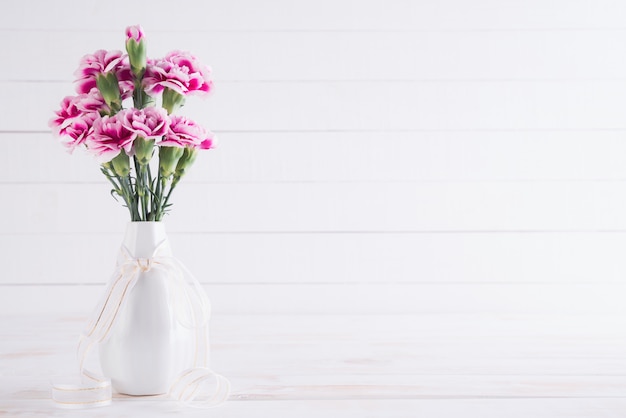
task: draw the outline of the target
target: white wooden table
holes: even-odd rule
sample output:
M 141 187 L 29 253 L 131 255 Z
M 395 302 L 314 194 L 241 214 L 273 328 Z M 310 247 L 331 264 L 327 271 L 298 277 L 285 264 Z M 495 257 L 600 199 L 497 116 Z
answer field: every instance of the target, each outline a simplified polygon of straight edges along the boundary
M 73 355 L 77 336 L 85 321 L 85 315 L 3 315 L 0 325 L 0 415 L 12 417 L 163 417 L 178 413 L 185 416 L 246 417 L 478 417 L 482 418 L 497 417 L 626 417 L 626 318 L 614 316 L 552 315 L 533 316 L 445 315 L 232 315 L 214 316 L 212 323 L 212 354 L 213 368 L 231 379 L 233 392 L 227 403 L 211 411 L 180 408 L 173 402 L 161 397 L 128 397 L 117 395 L 112 406 L 78 411 L 58 409 L 49 398 L 50 381 L 75 371 Z

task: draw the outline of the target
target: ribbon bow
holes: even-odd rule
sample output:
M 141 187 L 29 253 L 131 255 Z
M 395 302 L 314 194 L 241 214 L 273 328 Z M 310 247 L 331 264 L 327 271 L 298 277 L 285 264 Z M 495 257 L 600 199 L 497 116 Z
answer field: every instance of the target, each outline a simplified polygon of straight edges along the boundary
M 165 253 L 166 240 L 158 245 L 151 258 L 134 258 L 126 247 L 122 247 L 119 255 L 116 269 L 99 304 L 78 342 L 77 353 L 81 381 L 81 385 L 52 384 L 52 398 L 58 406 L 73 409 L 109 405 L 112 400 L 112 389 L 110 379 L 86 369 L 85 362 L 94 345 L 106 341 L 115 325 L 116 321 L 126 302 L 126 298 L 136 283 L 141 273 L 155 268 L 163 270 L 170 279 L 171 293 L 171 305 L 174 310 L 174 316 L 181 325 L 195 331 L 195 353 L 193 367 L 182 372 L 172 383 L 168 395 L 188 406 L 204 408 L 216 406 L 227 400 L 230 392 L 230 383 L 226 378 L 212 371 L 209 367 L 209 349 L 208 326 L 210 315 L 210 303 L 200 284 L 181 262 Z

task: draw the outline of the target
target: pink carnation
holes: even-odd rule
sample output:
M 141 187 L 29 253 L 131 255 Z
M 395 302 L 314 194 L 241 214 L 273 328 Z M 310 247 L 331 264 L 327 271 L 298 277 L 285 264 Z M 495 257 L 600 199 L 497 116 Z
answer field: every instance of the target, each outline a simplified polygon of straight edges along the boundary
M 210 78 L 210 69 L 199 62 L 196 57 L 187 52 L 173 51 L 166 55 L 163 59 L 155 62 L 148 66 L 144 78 L 144 85 L 147 93 L 151 95 L 156 95 L 161 93 L 166 87 L 171 89 L 184 96 L 191 94 L 207 94 L 212 88 L 212 82 Z
M 134 132 L 139 136 L 145 139 L 160 139 L 168 130 L 170 122 L 167 113 L 163 108 L 148 107 L 143 109 L 131 109 L 123 113 L 122 123 L 127 130 Z
M 93 132 L 93 123 L 100 117 L 98 113 L 94 112 L 82 114 L 82 117 L 72 119 L 70 123 L 66 127 L 61 137 L 61 141 L 64 146 L 67 147 L 70 154 L 79 146 L 86 143 L 89 137 Z
M 93 128 L 93 134 L 88 137 L 87 144 L 88 149 L 94 154 L 100 163 L 108 162 L 114 158 L 124 149 L 128 155 L 131 152 L 133 143 L 137 136 L 137 133 L 130 130 L 124 126 L 124 120 L 129 110 L 124 110 L 113 116 L 105 116 L 94 121 Z
M 49 122 L 49 128 L 50 126 L 56 135 L 64 135 L 67 128 L 73 120 L 82 116 L 83 112 L 76 106 L 76 96 L 66 96 L 61 103 L 61 109 L 55 112 L 55 116 Z
M 214 141 L 214 135 L 201 126 L 195 123 L 195 122 L 180 115 L 171 115 L 169 129 L 165 136 L 165 139 L 158 144 L 162 146 L 188 147 L 200 149 L 209 149 L 213 147 Z
M 76 90 L 79 93 L 89 93 L 93 88 L 97 88 L 96 79 L 97 75 L 112 72 L 116 74 L 120 83 L 120 89 L 123 98 L 127 98 L 132 92 L 133 87 L 132 80 L 132 74 L 128 63 L 127 56 L 116 50 L 114 51 L 99 50 L 92 54 L 85 55 L 81 60 L 79 67 L 74 74 L 77 78 L 76 83 L 77 83 Z
M 131 97 L 133 93 L 134 87 L 134 82 L 133 75 L 128 57 L 126 54 L 118 67 L 117 66 L 116 74 L 119 84 L 120 88 L 120 92 L 122 99 L 127 99 Z
M 133 39 L 135 41 L 139 43 L 144 36 L 143 28 L 139 25 L 133 25 L 135 26 L 130 26 L 126 28 L 126 32 L 127 40 Z
M 90 92 L 85 94 L 81 94 L 75 97 L 75 105 L 80 111 L 84 113 L 93 112 L 98 112 L 102 111 L 107 113 L 111 111 L 110 110 L 107 105 L 104 99 L 97 88 L 93 88 Z
M 61 109 L 55 112 L 56 116 L 49 121 L 49 125 L 52 129 L 53 133 L 61 137 L 64 145 L 68 147 L 71 153 L 77 147 L 85 142 L 91 131 L 93 123 L 100 115 L 101 110 L 108 111 L 108 108 L 96 88 L 88 94 L 83 94 L 76 96 L 68 96 L 64 98 L 61 104 Z
M 49 125 L 52 129 L 54 134 L 61 137 L 61 142 L 72 152 L 75 148 L 84 143 L 91 131 L 94 120 L 100 116 L 97 112 L 83 110 L 79 104 L 82 98 L 81 96 L 69 96 L 64 98 L 61 104 L 61 109 L 55 112 L 56 116 L 49 121 Z

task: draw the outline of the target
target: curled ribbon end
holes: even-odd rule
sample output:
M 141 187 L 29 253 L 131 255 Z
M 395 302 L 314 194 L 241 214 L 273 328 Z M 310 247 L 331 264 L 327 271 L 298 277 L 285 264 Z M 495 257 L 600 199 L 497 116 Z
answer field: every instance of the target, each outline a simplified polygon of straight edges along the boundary
M 57 407 L 68 409 L 78 409 L 98 407 L 110 405 L 112 400 L 112 393 L 111 382 L 109 380 L 93 385 L 86 385 L 52 384 L 51 397 Z
M 172 386 L 170 390 L 170 396 L 176 399 L 181 405 L 198 408 L 210 408 L 218 406 L 225 402 L 229 398 L 230 392 L 230 384 L 229 380 L 222 376 L 205 367 L 198 367 L 189 369 L 182 373 Z

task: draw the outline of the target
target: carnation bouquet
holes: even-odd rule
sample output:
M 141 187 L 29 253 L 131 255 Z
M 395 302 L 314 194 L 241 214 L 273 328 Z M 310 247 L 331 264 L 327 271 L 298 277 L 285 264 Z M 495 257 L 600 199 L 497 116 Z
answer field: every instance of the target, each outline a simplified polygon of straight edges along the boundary
M 53 384 L 52 397 L 59 406 L 69 408 L 100 406 L 111 403 L 113 389 L 128 395 L 154 395 L 165 394 L 184 403 L 199 407 L 212 407 L 228 399 L 230 387 L 228 380 L 209 369 L 208 325 L 210 310 L 208 298 L 197 279 L 173 256 L 162 219 L 171 205 L 170 200 L 173 191 L 194 161 L 199 150 L 212 148 L 215 140 L 211 133 L 190 119 L 176 113 L 189 95 L 205 95 L 212 90 L 210 71 L 188 52 L 172 51 L 160 59 L 147 59 L 144 35 L 141 26 L 132 26 L 126 29 L 126 52 L 99 50 L 82 58 L 76 73 L 76 94 L 64 98 L 49 125 L 70 152 L 79 149 L 93 155 L 101 165 L 101 171 L 113 186 L 111 194 L 128 208 L 132 220 L 127 226 L 115 270 L 95 311 L 79 340 L 77 351 L 82 382 L 78 385 Z M 102 373 L 85 369 L 86 359 L 97 346 Z
M 61 107 L 50 122 L 50 126 L 70 152 L 78 148 L 92 154 L 101 165 L 101 170 L 113 187 L 111 194 L 122 199 L 130 213 L 131 221 L 161 221 L 171 204 L 170 197 L 186 171 L 193 163 L 199 150 L 212 148 L 215 142 L 213 134 L 192 120 L 174 113 L 185 103 L 186 97 L 192 95 L 204 96 L 212 90 L 211 71 L 188 52 L 172 51 L 160 59 L 147 59 L 143 29 L 139 25 L 126 28 L 126 52 L 99 50 L 82 58 L 75 74 L 77 95 L 64 97 Z

